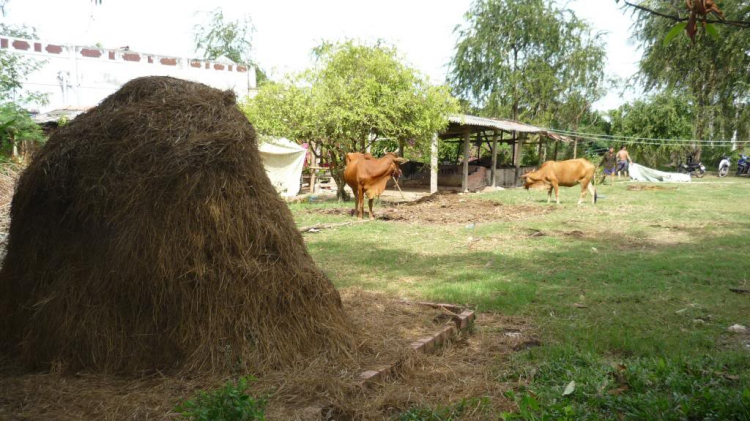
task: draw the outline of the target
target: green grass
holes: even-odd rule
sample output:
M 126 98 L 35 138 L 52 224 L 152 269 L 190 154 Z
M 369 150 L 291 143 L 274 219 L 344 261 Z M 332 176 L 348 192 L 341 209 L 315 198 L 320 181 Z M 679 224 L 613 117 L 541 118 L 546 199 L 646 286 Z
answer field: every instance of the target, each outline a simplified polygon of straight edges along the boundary
M 750 285 L 750 180 L 709 178 L 674 190 L 628 191 L 625 183 L 598 187 L 602 198 L 597 205 L 576 206 L 578 189 L 561 189 L 561 206 L 546 204 L 546 193 L 517 190 L 498 191 L 480 197 L 504 203 L 556 208 L 551 212 L 514 221 L 479 224 L 472 230 L 464 226 L 415 225 L 379 221 L 306 235 L 309 251 L 338 287 L 358 286 L 403 297 L 467 304 L 482 310 L 527 317 L 535 327 L 543 345 L 496 361 L 503 380 L 521 378 L 523 385 L 515 393 L 519 412 L 506 418 L 545 419 L 750 419 L 750 336 L 728 334 L 727 327 L 735 323 L 750 326 L 750 296 L 731 293 L 729 287 Z M 347 216 L 324 215 L 308 212 L 321 207 L 352 207 L 351 203 L 324 202 L 291 205 L 299 224 L 352 220 Z M 629 389 L 615 396 L 606 392 L 618 388 L 612 368 L 620 363 Z M 563 397 L 562 390 L 573 379 L 578 386 L 573 394 Z M 540 230 L 545 236 L 529 236 L 530 230 Z M 581 239 L 564 234 L 581 230 Z

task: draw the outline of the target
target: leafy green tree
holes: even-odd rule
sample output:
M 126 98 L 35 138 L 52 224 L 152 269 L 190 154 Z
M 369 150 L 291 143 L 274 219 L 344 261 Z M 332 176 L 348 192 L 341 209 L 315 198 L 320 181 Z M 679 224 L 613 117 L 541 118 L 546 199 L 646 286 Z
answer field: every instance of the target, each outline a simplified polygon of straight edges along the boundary
M 195 52 L 202 52 L 204 60 L 215 60 L 223 56 L 237 63 L 254 66 L 256 73 L 256 80 L 259 85 L 266 81 L 267 77 L 260 67 L 252 58 L 252 35 L 255 29 L 249 16 L 236 20 L 225 20 L 222 9 L 218 8 L 210 12 L 206 23 L 195 25 L 194 32 Z
M 678 161 L 685 155 L 691 145 L 679 143 L 679 139 L 689 139 L 692 134 L 692 129 L 694 117 L 691 98 L 684 93 L 678 92 L 666 91 L 651 97 L 620 106 L 618 109 L 609 111 L 608 116 L 610 120 L 609 135 L 621 137 L 641 138 L 641 140 L 622 144 L 628 144 L 632 156 L 638 161 L 649 167 L 657 167 Z M 667 139 L 662 141 L 645 139 Z
M 694 118 L 691 138 L 705 140 L 728 140 L 735 136 L 741 141 L 746 141 L 750 135 L 750 59 L 747 49 L 750 44 L 750 31 L 731 25 L 717 26 L 718 36 L 714 37 L 704 31 L 697 32 L 694 45 L 687 37 L 678 37 L 667 43 L 663 42 L 674 26 L 674 21 L 647 11 L 638 10 L 634 34 L 643 52 L 638 79 L 647 93 L 667 89 L 673 92 L 685 91 L 689 96 Z M 741 20 L 750 14 L 750 8 L 744 0 L 724 0 L 722 8 L 728 20 Z M 685 8 L 684 0 L 650 1 L 650 8 L 662 14 L 673 14 Z M 693 148 L 696 159 L 700 160 L 701 147 L 696 143 Z
M 592 103 L 602 97 L 605 83 L 604 68 L 605 48 L 600 34 L 594 33 L 589 25 L 577 18 L 572 11 L 557 7 L 554 2 L 547 0 L 478 0 L 465 16 L 466 23 L 457 29 L 459 38 L 451 65 L 450 80 L 456 92 L 482 113 L 489 115 L 523 120 L 545 125 L 554 125 L 560 128 L 576 128 L 584 114 L 588 112 Z
M 0 145 L 5 152 L 17 156 L 19 146 L 26 142 L 41 142 L 45 140 L 41 130 L 30 117 L 28 112 L 22 106 L 28 104 L 38 103 L 45 104 L 47 99 L 46 95 L 23 90 L 23 83 L 27 76 L 41 67 L 44 63 L 40 61 L 27 58 L 7 50 L 0 50 Z M 0 35 L 36 39 L 36 31 L 32 28 L 24 27 L 15 27 L 2 24 L 0 28 Z
M 394 147 L 400 143 L 412 145 L 411 156 L 427 156 L 432 135 L 446 127 L 448 115 L 457 111 L 459 107 L 445 86 L 431 86 L 427 79 L 405 64 L 396 49 L 379 42 L 371 45 L 348 41 L 341 43 L 325 43 L 314 50 L 315 66 L 307 71 L 278 83 L 269 83 L 262 87 L 256 97 L 248 101 L 245 109 L 250 120 L 260 132 L 318 144 L 325 150 L 324 158 L 331 164 L 332 173 L 339 187 L 338 196 L 344 198 L 344 185 L 343 174 L 346 153 L 358 151 L 363 152 L 372 146 L 382 145 L 384 140 Z

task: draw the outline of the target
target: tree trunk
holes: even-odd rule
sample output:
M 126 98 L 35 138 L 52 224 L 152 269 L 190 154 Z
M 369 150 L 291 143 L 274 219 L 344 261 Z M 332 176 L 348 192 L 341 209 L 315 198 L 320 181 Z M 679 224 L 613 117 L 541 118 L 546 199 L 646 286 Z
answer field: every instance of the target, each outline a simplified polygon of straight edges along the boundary
M 337 198 L 339 202 L 349 200 L 349 195 L 345 190 L 346 184 L 344 178 L 345 160 L 338 156 L 337 152 L 329 149 L 330 167 L 332 177 L 337 185 Z

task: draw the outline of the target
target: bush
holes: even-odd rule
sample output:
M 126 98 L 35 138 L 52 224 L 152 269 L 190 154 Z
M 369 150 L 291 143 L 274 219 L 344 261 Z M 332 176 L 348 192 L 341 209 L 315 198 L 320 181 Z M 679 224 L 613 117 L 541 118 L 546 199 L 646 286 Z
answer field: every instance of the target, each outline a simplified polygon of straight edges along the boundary
M 186 419 L 196 421 L 236 421 L 265 420 L 265 409 L 267 402 L 265 398 L 251 397 L 245 393 L 249 383 L 256 379 L 250 377 L 242 377 L 235 382 L 231 381 L 227 383 L 220 389 L 210 392 L 201 391 L 196 398 L 188 400 L 177 406 L 175 410 Z

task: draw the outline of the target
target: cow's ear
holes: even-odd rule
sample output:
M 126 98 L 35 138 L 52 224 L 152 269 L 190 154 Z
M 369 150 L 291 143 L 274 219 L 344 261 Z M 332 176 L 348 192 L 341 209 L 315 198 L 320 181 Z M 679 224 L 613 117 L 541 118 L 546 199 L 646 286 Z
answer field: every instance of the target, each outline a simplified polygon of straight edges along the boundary
M 528 177 L 530 175 L 528 173 L 520 175 L 520 178 L 524 179 Z

